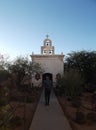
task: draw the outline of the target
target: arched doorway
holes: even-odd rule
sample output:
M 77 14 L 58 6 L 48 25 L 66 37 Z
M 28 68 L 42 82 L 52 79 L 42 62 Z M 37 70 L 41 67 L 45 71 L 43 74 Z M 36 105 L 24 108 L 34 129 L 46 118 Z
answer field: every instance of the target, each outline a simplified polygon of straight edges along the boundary
M 44 73 L 42 76 L 42 84 L 43 82 L 46 78 L 47 75 L 50 79 L 50 81 L 51 79 L 53 83 L 53 75 L 50 73 Z

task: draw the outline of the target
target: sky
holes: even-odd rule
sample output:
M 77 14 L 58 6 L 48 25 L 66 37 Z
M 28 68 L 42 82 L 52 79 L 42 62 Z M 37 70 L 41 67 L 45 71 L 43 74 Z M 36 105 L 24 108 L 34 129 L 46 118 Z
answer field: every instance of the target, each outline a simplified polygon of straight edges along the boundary
M 9 55 L 10 58 L 13 59 L 18 56 L 22 55 L 24 56 L 28 55 L 29 57 L 34 51 L 34 54 L 40 54 L 41 52 L 41 47 L 46 36 L 48 34 L 50 39 L 52 40 L 52 44 L 55 48 L 55 54 L 61 54 L 62 51 L 65 56 L 69 53 L 73 51 L 82 51 L 80 50 L 95 51 L 96 49 L 96 0 L 0 0 L 0 54 L 5 54 Z

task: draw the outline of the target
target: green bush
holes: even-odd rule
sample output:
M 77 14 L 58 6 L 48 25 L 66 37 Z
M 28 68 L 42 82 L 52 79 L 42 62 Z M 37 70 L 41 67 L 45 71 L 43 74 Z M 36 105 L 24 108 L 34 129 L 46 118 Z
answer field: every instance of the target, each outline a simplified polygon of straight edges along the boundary
M 65 73 L 59 81 L 58 85 L 59 83 L 59 89 L 64 92 L 64 93 L 66 96 L 70 96 L 72 98 L 76 98 L 81 95 L 83 90 L 82 85 L 84 81 L 84 80 L 78 71 L 74 70 L 69 70 L 71 71 L 65 72 Z

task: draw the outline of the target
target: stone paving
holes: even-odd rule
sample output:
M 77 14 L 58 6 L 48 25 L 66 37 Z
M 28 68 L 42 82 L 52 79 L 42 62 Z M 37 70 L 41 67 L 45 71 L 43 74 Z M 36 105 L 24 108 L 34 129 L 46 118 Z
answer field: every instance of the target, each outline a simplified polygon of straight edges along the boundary
M 50 104 L 49 106 L 45 106 L 44 101 L 44 91 L 43 91 L 38 105 L 33 119 L 30 127 L 29 130 L 72 130 L 67 119 L 66 118 L 63 111 L 62 112 L 61 106 L 60 106 L 58 101 L 53 91 L 52 91 L 50 100 Z

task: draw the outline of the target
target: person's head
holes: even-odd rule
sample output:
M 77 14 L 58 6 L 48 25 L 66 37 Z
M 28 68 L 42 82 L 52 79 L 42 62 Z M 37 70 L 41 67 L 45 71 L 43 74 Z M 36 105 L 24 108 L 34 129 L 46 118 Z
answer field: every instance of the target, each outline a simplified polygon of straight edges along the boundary
M 46 79 L 49 80 L 49 76 L 46 76 Z

